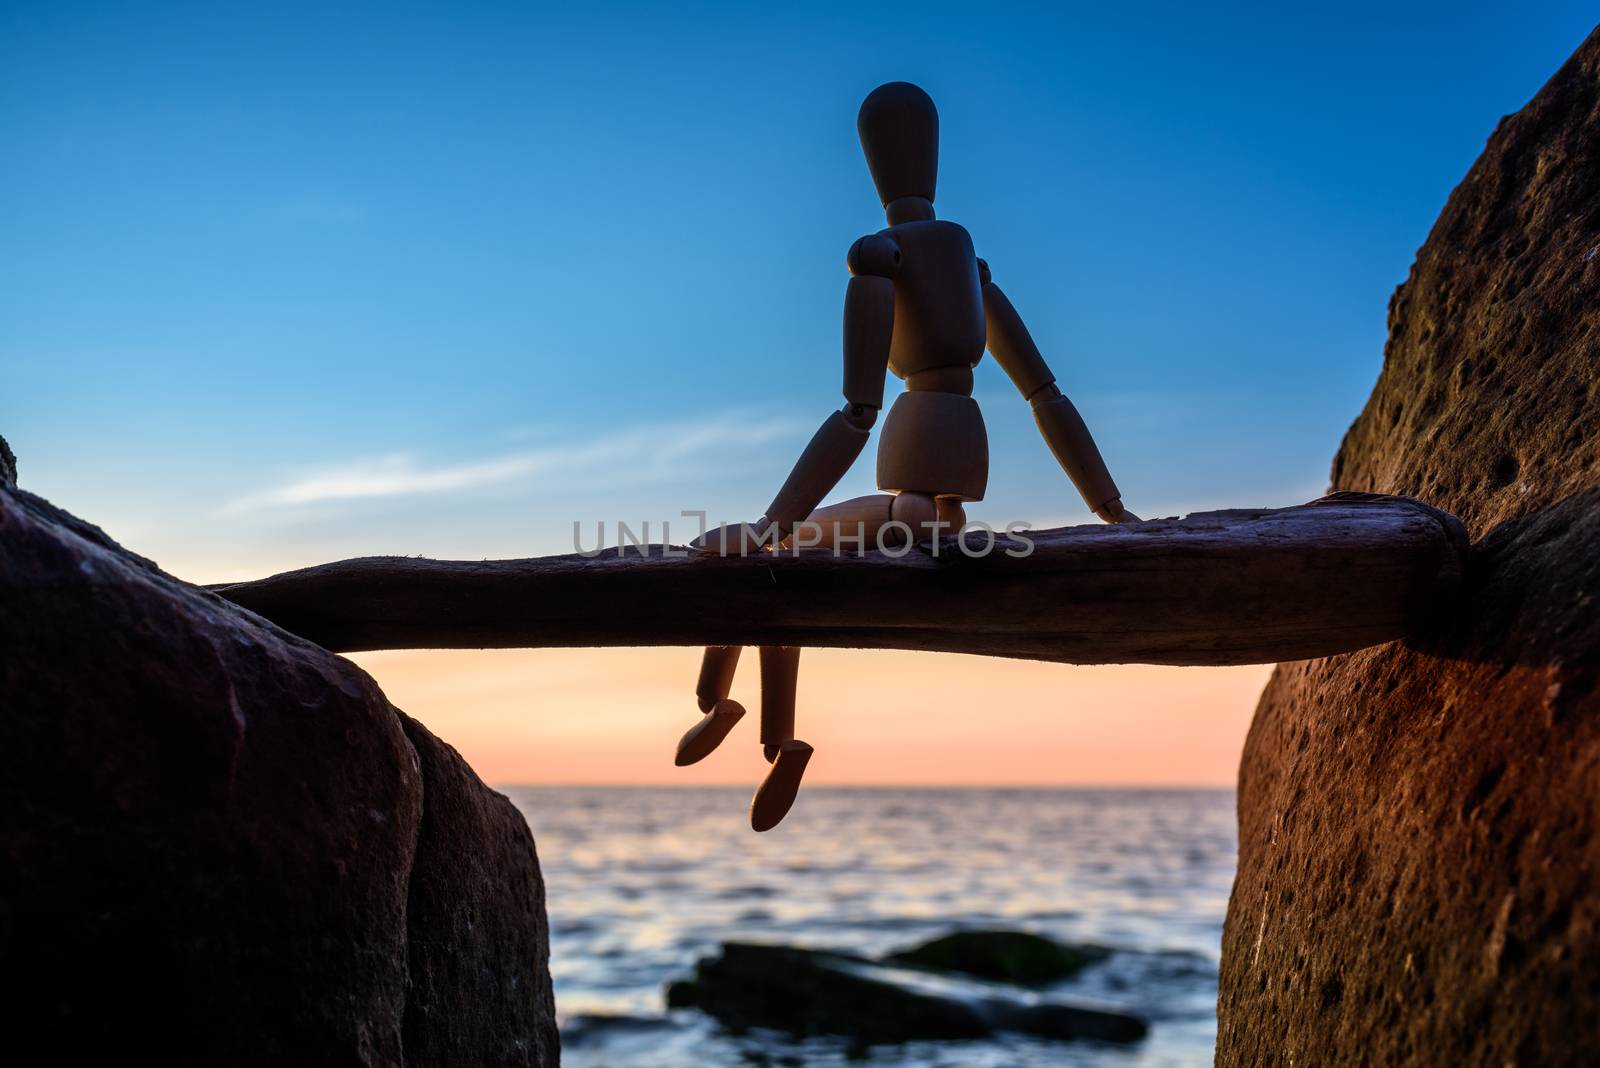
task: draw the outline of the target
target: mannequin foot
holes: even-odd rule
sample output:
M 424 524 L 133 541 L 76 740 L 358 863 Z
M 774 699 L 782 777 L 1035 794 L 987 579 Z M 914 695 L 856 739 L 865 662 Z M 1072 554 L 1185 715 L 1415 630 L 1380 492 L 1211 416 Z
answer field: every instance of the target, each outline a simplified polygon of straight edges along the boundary
M 775 758 L 770 757 L 772 768 L 754 796 L 751 806 L 751 825 L 758 832 L 769 830 L 781 822 L 796 800 L 802 777 L 814 748 L 802 741 L 791 740 L 776 747 Z
M 732 699 L 722 699 L 696 724 L 687 731 L 679 741 L 675 761 L 676 766 L 687 766 L 703 759 L 716 749 L 745 713 L 744 707 Z

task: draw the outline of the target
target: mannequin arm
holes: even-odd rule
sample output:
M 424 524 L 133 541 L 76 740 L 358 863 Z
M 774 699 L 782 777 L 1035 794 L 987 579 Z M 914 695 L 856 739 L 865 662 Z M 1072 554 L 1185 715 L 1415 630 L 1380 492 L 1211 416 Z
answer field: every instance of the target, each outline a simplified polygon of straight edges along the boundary
M 899 263 L 899 250 L 891 239 L 876 235 L 860 239 L 848 254 L 852 276 L 844 300 L 843 361 L 844 407 L 828 416 L 813 436 L 762 518 L 754 524 L 734 524 L 708 533 L 695 543 L 706 551 L 743 554 L 760 545 L 774 545 L 802 522 L 837 484 L 863 450 L 882 404 L 893 327 L 894 291 L 892 277 Z
M 889 278 L 857 274 L 848 284 L 844 305 L 843 388 L 846 404 L 827 418 L 806 447 L 789 476 L 763 516 L 787 531 L 806 518 L 838 483 L 864 447 L 881 406 L 893 323 L 894 298 L 893 283 Z
M 986 264 L 980 259 L 980 276 L 983 286 L 987 347 L 1032 407 L 1036 423 L 1051 450 L 1092 511 L 1106 522 L 1138 521 L 1123 508 L 1120 493 L 1084 421 L 1070 400 L 1061 393 L 1049 368 L 1016 310 L 1002 291 L 992 281 Z

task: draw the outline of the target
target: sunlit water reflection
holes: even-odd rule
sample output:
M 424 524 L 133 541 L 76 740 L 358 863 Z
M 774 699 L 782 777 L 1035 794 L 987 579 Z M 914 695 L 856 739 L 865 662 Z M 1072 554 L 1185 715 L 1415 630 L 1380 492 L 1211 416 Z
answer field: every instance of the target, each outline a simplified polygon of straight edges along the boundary
M 1098 942 L 1118 950 L 1110 960 L 1048 990 L 1049 996 L 1123 1006 L 1151 1021 L 1151 1036 L 1132 1048 L 1018 1038 L 873 1048 L 869 1062 L 893 1066 L 1194 1065 L 1211 1063 L 1220 933 L 1235 862 L 1232 791 L 808 789 L 781 828 L 761 836 L 746 824 L 747 790 L 594 787 L 509 789 L 534 830 L 548 892 L 552 971 L 563 1028 L 563 1063 L 574 1068 L 652 1068 L 845 1063 L 846 1045 L 835 1040 L 792 1041 L 776 1034 L 728 1035 L 696 1011 L 665 1011 L 661 988 L 724 940 L 770 941 L 877 954 L 964 926 L 1020 927 L 1069 941 Z

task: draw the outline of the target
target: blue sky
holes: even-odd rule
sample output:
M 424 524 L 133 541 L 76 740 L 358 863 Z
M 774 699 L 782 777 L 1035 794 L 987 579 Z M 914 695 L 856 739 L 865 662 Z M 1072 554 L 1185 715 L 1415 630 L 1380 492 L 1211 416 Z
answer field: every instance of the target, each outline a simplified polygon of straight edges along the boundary
M 730 519 L 759 515 L 813 426 L 837 404 L 845 249 L 883 221 L 853 130 L 859 99 L 883 80 L 912 79 L 932 93 L 943 119 L 939 214 L 966 225 L 1100 440 L 1131 508 L 1147 517 L 1217 506 L 1296 503 L 1320 492 L 1337 442 L 1380 367 L 1387 301 L 1447 196 L 1502 115 L 1520 108 L 1592 28 L 1582 5 L 1385 4 L 1287 12 L 1289 6 L 1020 7 L 848 5 L 807 9 L 699 6 L 9 4 L 0 8 L 0 427 L 20 456 L 22 481 L 186 577 L 209 580 L 376 551 L 480 558 L 567 550 L 572 520 L 661 519 L 693 507 Z M 1002 373 L 987 359 L 976 377 L 991 436 L 991 495 L 973 517 L 1053 523 L 1088 520 Z M 868 457 L 835 496 L 872 490 Z

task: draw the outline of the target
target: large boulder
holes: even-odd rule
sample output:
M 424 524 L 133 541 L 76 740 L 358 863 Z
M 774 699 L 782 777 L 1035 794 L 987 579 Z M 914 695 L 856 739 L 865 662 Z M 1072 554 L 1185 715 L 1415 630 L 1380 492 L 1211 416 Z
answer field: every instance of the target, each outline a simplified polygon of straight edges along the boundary
M 1333 461 L 1334 488 L 1415 496 L 1459 515 L 1473 537 L 1460 604 L 1423 636 L 1365 651 L 1279 666 L 1261 700 L 1242 760 L 1239 789 L 1240 863 L 1224 934 L 1217 1061 L 1224 1064 L 1591 1064 L 1600 1036 L 1600 459 L 1600 30 L 1522 111 L 1502 121 L 1483 154 L 1452 196 L 1390 307 L 1390 333 L 1379 383 Z
M 736 1033 L 758 1026 L 784 1031 L 796 1036 L 828 1034 L 848 1037 L 859 1049 L 875 1044 L 982 1038 L 1007 1031 L 1060 1040 L 1087 1039 L 1110 1042 L 1135 1042 L 1147 1035 L 1147 1024 L 1136 1016 L 1105 1008 L 1011 997 L 996 989 L 939 981 L 847 953 L 781 945 L 724 943 L 718 954 L 699 960 L 692 977 L 670 983 L 666 995 L 669 1008 L 697 1008 L 713 1016 Z
M 558 1059 L 540 875 L 528 826 L 507 799 L 487 790 L 453 751 L 394 709 L 371 679 L 355 666 L 120 548 L 99 530 L 24 492 L 0 485 L 0 998 L 12 1063 L 121 1063 L 132 1060 L 201 1065 L 554 1065 Z

